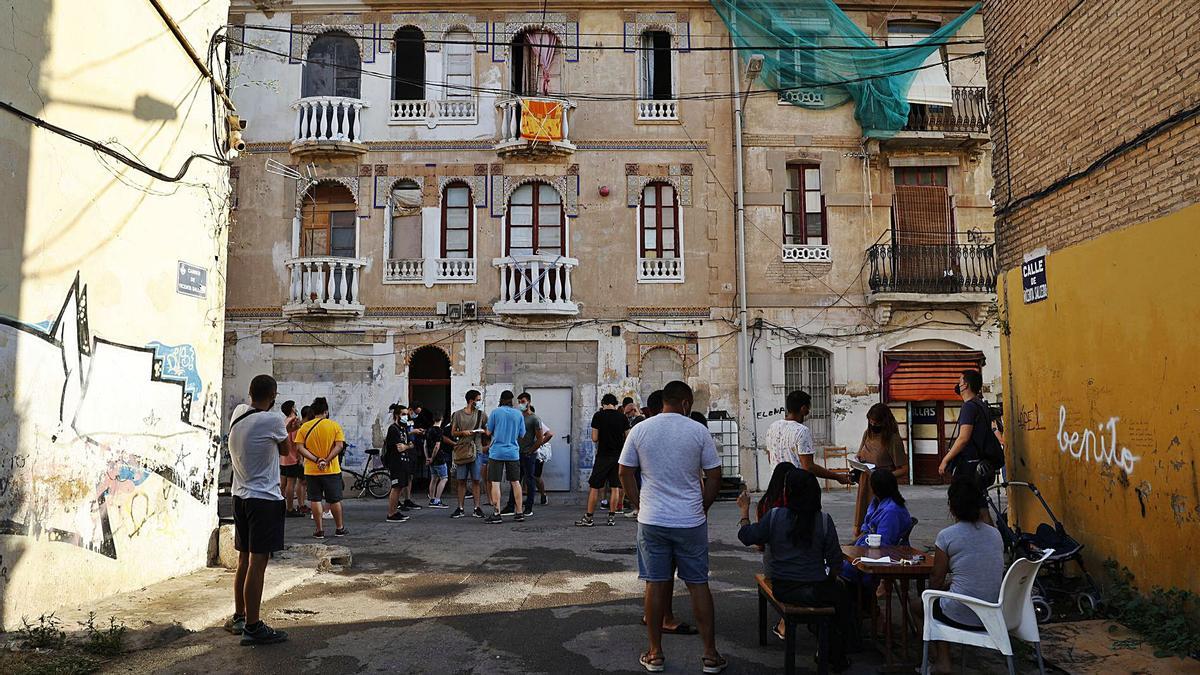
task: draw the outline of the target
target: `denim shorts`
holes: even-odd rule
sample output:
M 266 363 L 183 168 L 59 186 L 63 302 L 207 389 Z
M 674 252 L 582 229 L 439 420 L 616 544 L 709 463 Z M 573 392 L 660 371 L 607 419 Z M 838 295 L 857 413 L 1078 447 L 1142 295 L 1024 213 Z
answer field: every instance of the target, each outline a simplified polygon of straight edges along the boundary
M 689 584 L 702 584 L 708 582 L 709 572 L 707 523 L 691 528 L 670 528 L 639 523 L 637 541 L 639 579 L 649 582 L 665 582 L 671 580 L 676 569 L 681 580 Z
M 448 468 L 446 464 L 434 464 L 430 466 L 430 473 L 432 477 L 441 478 L 448 478 Z
M 477 453 L 474 462 L 469 464 L 455 465 L 455 475 L 457 480 L 465 480 L 480 481 L 482 476 L 483 467 L 486 459 L 481 453 Z

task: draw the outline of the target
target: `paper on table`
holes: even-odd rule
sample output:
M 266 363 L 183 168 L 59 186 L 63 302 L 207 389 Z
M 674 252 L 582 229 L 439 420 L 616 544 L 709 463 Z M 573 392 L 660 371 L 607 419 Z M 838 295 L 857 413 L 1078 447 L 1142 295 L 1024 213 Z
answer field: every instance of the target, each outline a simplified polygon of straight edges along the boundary
M 470 433 L 485 433 L 486 429 L 481 428 L 479 429 L 475 429 Z
M 888 556 L 884 556 L 880 558 L 861 557 L 859 561 L 866 564 L 892 564 L 894 561 Z
M 850 467 L 859 471 L 870 472 L 874 470 L 876 466 L 875 464 L 861 462 L 851 458 L 848 462 Z

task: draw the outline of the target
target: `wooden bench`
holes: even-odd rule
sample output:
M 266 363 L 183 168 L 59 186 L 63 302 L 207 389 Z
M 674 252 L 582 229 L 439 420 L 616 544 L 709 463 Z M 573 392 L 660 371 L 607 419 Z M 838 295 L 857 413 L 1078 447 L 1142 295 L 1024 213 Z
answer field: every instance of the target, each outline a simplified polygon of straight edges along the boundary
M 829 654 L 829 632 L 836 610 L 832 607 L 807 607 L 782 603 L 774 596 L 771 581 L 761 574 L 755 576 L 758 587 L 758 621 L 759 643 L 765 647 L 768 643 L 767 609 L 768 603 L 778 612 L 785 622 L 785 675 L 795 674 L 796 627 L 801 624 L 810 625 L 814 623 L 818 625 L 819 647 L 818 674 L 824 675 L 828 674 Z

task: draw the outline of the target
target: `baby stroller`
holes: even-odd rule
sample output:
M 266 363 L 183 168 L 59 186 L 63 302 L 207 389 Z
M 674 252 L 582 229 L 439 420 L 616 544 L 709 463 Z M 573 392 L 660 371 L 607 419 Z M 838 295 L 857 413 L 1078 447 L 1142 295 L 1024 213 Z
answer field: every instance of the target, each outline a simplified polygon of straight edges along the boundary
M 998 483 L 988 490 L 987 501 L 997 528 L 1001 534 L 1010 563 L 1018 556 L 1034 559 L 1040 558 L 1044 550 L 1053 549 L 1054 553 L 1043 563 L 1032 592 L 1032 601 L 1038 623 L 1045 623 L 1053 617 L 1052 600 L 1069 599 L 1084 618 L 1096 615 L 1101 603 L 1098 587 L 1084 565 L 1081 554 L 1083 545 L 1071 537 L 1057 518 L 1036 486 L 1031 483 L 1011 481 Z M 1033 533 L 1024 532 L 1014 523 L 1010 524 L 1007 508 L 1000 508 L 1007 488 L 1028 489 L 1038 500 L 1054 525 L 1041 523 Z M 1078 576 L 1068 576 L 1066 567 L 1072 561 L 1079 567 Z

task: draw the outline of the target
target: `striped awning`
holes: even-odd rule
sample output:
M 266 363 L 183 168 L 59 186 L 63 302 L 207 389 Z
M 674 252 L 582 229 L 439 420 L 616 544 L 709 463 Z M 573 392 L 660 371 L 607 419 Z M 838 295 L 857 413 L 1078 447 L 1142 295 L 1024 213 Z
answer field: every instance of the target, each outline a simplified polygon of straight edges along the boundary
M 923 401 L 957 401 L 961 398 L 953 391 L 962 371 L 968 369 L 982 370 L 986 359 L 981 351 L 957 351 L 886 351 L 882 356 L 884 402 Z

